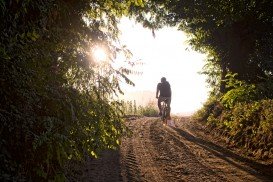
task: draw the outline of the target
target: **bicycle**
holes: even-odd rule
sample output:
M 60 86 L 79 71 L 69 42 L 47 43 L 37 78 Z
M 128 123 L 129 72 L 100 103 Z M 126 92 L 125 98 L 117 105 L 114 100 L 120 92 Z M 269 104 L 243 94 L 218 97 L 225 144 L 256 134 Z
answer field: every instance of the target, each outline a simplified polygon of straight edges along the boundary
M 167 99 L 165 99 L 161 102 L 161 106 L 162 112 L 161 119 L 163 123 L 163 124 L 167 124 L 167 120 L 169 117 L 170 113 L 168 112 L 170 112 L 170 108 L 169 108 L 167 103 Z

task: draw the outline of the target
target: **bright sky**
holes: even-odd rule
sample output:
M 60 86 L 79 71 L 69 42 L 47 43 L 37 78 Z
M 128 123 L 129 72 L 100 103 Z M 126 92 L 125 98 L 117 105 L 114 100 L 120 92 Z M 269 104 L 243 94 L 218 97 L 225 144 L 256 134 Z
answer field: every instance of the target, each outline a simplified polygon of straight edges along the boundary
M 134 56 L 133 59 L 141 59 L 144 65 L 137 68 L 144 73 L 139 76 L 129 76 L 136 85 L 135 87 L 127 87 L 125 88 L 127 92 L 140 91 L 146 90 L 153 91 L 155 94 L 157 84 L 164 75 L 171 85 L 172 91 L 172 104 L 171 102 L 172 113 L 184 113 L 193 112 L 200 108 L 207 98 L 208 88 L 206 89 L 205 76 L 197 73 L 203 68 L 205 56 L 190 49 L 190 46 L 186 44 L 187 37 L 182 31 L 178 31 L 174 28 L 164 28 L 155 32 L 156 37 L 153 37 L 151 30 L 143 28 L 142 25 L 138 24 L 131 20 L 123 18 L 119 26 L 122 32 L 121 39 L 121 43 L 125 44 L 130 49 Z

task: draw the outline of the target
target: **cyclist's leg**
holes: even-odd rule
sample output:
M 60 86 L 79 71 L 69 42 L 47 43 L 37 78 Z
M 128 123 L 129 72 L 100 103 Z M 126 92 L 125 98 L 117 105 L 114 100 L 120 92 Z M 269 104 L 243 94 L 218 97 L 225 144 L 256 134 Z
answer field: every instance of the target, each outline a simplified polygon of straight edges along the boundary
M 161 102 L 163 103 L 162 106 L 163 104 L 162 109 L 162 118 L 161 116 L 163 124 L 167 124 L 167 104 L 165 102 Z
M 162 122 L 165 118 L 165 117 L 166 111 L 165 113 L 166 109 L 165 111 L 166 108 L 164 107 L 166 107 L 164 103 L 165 102 L 162 102 L 161 111 L 161 116 Z
M 169 97 L 168 96 L 167 100 L 166 104 L 167 102 L 168 111 L 167 115 L 170 120 L 171 106 L 170 108 L 171 101 L 171 97 Z
M 158 99 L 158 103 L 159 115 L 163 114 L 162 113 L 162 106 L 161 108 L 162 97 L 159 97 Z

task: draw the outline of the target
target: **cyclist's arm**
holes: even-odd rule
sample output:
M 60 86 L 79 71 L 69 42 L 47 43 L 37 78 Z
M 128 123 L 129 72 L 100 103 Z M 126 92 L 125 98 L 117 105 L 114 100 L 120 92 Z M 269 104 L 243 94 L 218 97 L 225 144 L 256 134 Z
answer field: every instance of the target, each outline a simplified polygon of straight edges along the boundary
M 159 88 L 159 84 L 157 85 L 156 94 L 156 98 L 158 98 Z

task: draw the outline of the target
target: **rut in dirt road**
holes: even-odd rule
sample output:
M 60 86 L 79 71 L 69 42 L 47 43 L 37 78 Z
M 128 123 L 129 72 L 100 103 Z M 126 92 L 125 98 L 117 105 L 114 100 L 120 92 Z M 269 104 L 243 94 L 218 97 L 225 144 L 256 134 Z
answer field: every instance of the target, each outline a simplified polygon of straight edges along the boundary
M 133 181 L 137 182 L 144 181 L 157 181 L 155 182 L 175 181 L 195 182 L 212 181 L 273 181 L 273 177 L 268 174 L 263 174 L 259 173 L 259 169 L 264 165 L 242 157 L 227 149 L 210 141 L 197 125 L 199 125 L 188 118 L 184 118 L 176 122 L 177 128 L 165 126 L 156 118 L 142 118 L 134 120 L 128 120 L 127 125 L 132 131 L 132 135 L 122 139 L 122 143 L 119 150 L 114 154 L 109 155 L 109 151 L 105 153 L 101 159 L 92 160 L 86 163 L 93 169 L 95 167 L 97 172 L 86 170 L 87 176 L 90 177 L 95 176 L 92 181 Z M 107 162 L 103 162 L 103 157 Z M 104 178 L 99 176 L 104 174 Z
M 133 181 L 137 182 L 139 181 L 143 181 L 140 175 L 140 172 L 138 164 L 136 161 L 136 158 L 133 149 L 133 145 L 131 141 L 131 139 L 130 138 L 128 144 L 128 149 L 126 150 L 126 154 L 124 160 L 124 164 L 125 175 L 122 175 L 127 179 L 123 181 Z

